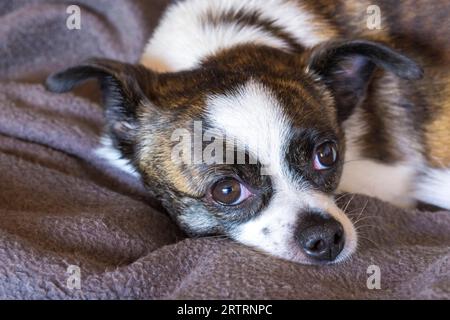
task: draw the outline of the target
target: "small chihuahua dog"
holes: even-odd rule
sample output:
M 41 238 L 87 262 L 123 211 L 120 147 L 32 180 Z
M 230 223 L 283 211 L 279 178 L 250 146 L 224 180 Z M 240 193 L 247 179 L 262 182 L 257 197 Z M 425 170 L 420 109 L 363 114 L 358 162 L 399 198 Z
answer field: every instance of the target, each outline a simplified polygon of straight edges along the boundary
M 414 2 L 414 10 L 408 2 L 376 1 L 380 14 L 379 27 L 369 28 L 367 9 L 374 1 L 260 0 L 187 0 L 173 2 L 168 8 L 145 50 L 139 65 L 97 58 L 50 76 L 46 84 L 50 91 L 63 93 L 90 77 L 99 78 L 105 107 L 106 129 L 98 153 L 123 170 L 140 177 L 152 195 L 160 200 L 171 216 L 188 235 L 197 236 L 219 234 L 278 257 L 305 264 L 335 263 L 347 259 L 357 248 L 357 233 L 351 220 L 335 204 L 334 195 L 341 192 L 366 194 L 402 207 L 411 207 L 420 202 L 450 209 L 450 81 L 449 56 L 450 5 L 444 1 L 436 1 L 431 9 L 426 3 Z M 226 151 L 214 149 L 214 161 L 177 161 L 173 155 L 181 139 L 174 139 L 174 133 L 182 128 L 188 143 L 209 131 L 209 139 L 199 141 L 203 151 L 222 135 L 227 142 Z M 180 153 L 183 159 L 192 160 L 193 144 L 187 143 Z M 246 161 L 222 161 L 225 154 L 240 157 Z M 433 20 L 430 12 L 440 13 L 441 21 Z

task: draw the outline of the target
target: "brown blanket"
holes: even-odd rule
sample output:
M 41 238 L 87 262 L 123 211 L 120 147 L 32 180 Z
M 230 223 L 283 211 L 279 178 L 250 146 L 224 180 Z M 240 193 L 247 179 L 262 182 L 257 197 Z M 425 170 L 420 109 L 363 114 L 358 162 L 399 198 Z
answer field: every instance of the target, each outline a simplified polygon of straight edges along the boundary
M 0 298 L 29 298 L 33 299 L 78 298 L 108 299 L 113 298 L 165 299 L 170 298 L 252 298 L 290 299 L 317 298 L 450 298 L 450 213 L 446 212 L 404 211 L 373 199 L 357 196 L 346 196 L 341 202 L 356 219 L 361 212 L 360 230 L 361 238 L 358 252 L 351 260 L 340 265 L 323 267 L 304 266 L 276 259 L 222 238 L 187 239 L 160 209 L 157 202 L 147 196 L 139 181 L 115 170 L 91 153 L 97 143 L 103 120 L 96 87 L 91 81 L 73 93 L 58 95 L 45 92 L 42 82 L 49 73 L 92 56 L 103 56 L 133 62 L 137 60 L 166 2 L 119 0 L 76 1 L 81 5 L 81 30 L 66 29 L 67 7 L 72 1 L 18 1 L 1 1 L 0 8 Z M 381 289 L 368 289 L 366 283 L 370 264 L 380 267 Z M 72 282 L 70 265 L 79 267 L 81 290 Z

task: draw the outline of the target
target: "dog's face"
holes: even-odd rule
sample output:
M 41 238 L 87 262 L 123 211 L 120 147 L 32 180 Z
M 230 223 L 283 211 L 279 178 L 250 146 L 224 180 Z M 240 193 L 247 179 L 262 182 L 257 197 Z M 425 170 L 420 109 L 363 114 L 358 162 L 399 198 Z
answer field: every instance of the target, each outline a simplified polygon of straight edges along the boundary
M 90 77 L 100 78 L 104 99 L 108 138 L 125 159 L 137 170 L 151 193 L 160 199 L 171 215 L 189 235 L 224 234 L 240 242 L 279 257 L 302 263 L 334 262 L 345 260 L 356 248 L 357 236 L 351 221 L 333 202 L 333 193 L 338 185 L 344 161 L 345 144 L 341 124 L 362 100 L 372 72 L 377 65 L 404 78 L 420 77 L 420 69 L 409 59 L 382 45 L 364 41 L 330 43 L 299 53 L 288 53 L 272 48 L 256 46 L 243 46 L 224 51 L 203 61 L 196 69 L 174 73 L 158 74 L 141 66 L 135 66 L 104 59 L 97 59 L 54 75 L 48 79 L 47 85 L 52 91 L 61 92 L 69 90 L 77 83 Z

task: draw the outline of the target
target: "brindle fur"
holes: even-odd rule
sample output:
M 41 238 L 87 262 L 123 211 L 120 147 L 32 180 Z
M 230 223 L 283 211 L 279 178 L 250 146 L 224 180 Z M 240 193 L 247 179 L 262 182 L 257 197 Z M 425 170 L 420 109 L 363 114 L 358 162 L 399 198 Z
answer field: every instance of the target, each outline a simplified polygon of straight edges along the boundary
M 338 33 L 340 37 L 348 39 L 361 38 L 383 42 L 413 58 L 423 67 L 425 76 L 422 80 L 406 84 L 400 83 L 400 88 L 395 92 L 381 91 L 384 98 L 374 97 L 371 89 L 365 106 L 367 122 L 372 127 L 365 137 L 366 155 L 384 162 L 398 161 L 402 156 L 390 147 L 392 139 L 385 121 L 392 108 L 392 103 L 406 109 L 405 116 L 413 120 L 409 132 L 412 136 L 416 146 L 432 167 L 443 168 L 450 168 L 450 76 L 450 1 L 432 1 L 434 2 L 412 0 L 394 1 L 387 0 L 367 1 L 347 1 L 307 0 L 302 2 L 317 15 L 325 18 Z M 366 27 L 367 15 L 366 9 L 370 5 L 378 5 L 381 10 L 381 29 L 370 30 Z M 377 81 L 389 87 L 391 85 L 382 78 Z
M 108 131 L 114 138 L 115 144 L 138 169 L 150 191 L 157 197 L 188 233 L 195 234 L 219 233 L 236 223 L 250 218 L 266 205 L 271 195 L 270 179 L 258 174 L 258 168 L 250 169 L 249 165 L 228 166 L 176 165 L 170 158 L 174 142 L 170 141 L 171 132 L 178 127 L 192 131 L 192 120 L 205 120 L 205 103 L 208 96 L 231 92 L 251 79 L 255 79 L 271 89 L 282 102 L 299 133 L 287 156 L 295 166 L 290 169 L 305 173 L 304 169 L 308 138 L 312 141 L 318 132 L 340 142 L 341 153 L 345 147 L 340 124 L 353 112 L 352 108 L 342 111 L 337 104 L 341 88 L 333 88 L 326 80 L 333 75 L 311 64 L 320 51 L 336 44 L 323 43 L 322 48 L 305 48 L 284 31 L 276 28 L 271 22 L 260 19 L 257 11 L 249 16 L 237 11 L 218 17 L 211 11 L 205 18 L 205 23 L 235 22 L 244 25 L 249 24 L 256 25 L 289 43 L 289 48 L 282 50 L 256 45 L 242 45 L 224 50 L 206 58 L 197 69 L 172 73 L 158 73 L 136 66 L 104 60 L 95 60 L 84 66 L 73 68 L 50 78 L 47 85 L 54 91 L 66 91 L 79 81 L 91 76 L 102 78 L 106 104 L 106 115 L 109 120 Z M 354 103 L 359 105 L 368 128 L 362 143 L 364 156 L 386 163 L 392 163 L 410 155 L 397 147 L 396 135 L 399 131 L 410 140 L 409 149 L 420 152 L 432 166 L 450 167 L 450 149 L 449 145 L 450 125 L 450 2 L 436 0 L 432 5 L 425 1 L 342 1 L 309 0 L 301 2 L 302 6 L 316 16 L 324 35 L 331 35 L 337 39 L 363 39 L 380 41 L 415 59 L 424 69 L 424 78 L 418 81 L 404 80 L 388 72 L 403 68 L 415 69 L 409 79 L 417 79 L 419 75 L 413 64 L 400 67 L 393 64 L 388 71 L 370 64 L 364 65 L 367 78 L 360 96 L 354 98 Z M 241 210 L 226 208 L 217 209 L 207 201 L 206 190 L 216 177 L 211 173 L 246 174 L 246 179 L 261 190 L 261 201 Z M 325 178 L 308 177 L 309 182 L 325 192 L 331 192 L 336 188 L 343 163 L 341 159 L 337 170 Z M 382 12 L 382 30 L 369 30 L 366 26 L 367 15 L 366 9 L 369 4 L 378 4 Z M 203 222 L 195 229 L 188 223 L 190 214 Z M 74 72 L 80 75 L 74 81 Z M 337 65 L 347 61 L 335 61 Z

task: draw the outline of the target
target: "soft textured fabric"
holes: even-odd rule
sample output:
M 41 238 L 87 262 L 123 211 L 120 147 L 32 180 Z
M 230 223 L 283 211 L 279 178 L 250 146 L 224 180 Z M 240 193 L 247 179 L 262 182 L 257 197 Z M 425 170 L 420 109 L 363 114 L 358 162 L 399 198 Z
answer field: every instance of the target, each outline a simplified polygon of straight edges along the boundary
M 380 201 L 360 196 L 345 196 L 340 203 L 354 219 L 359 218 L 360 246 L 352 259 L 342 264 L 322 267 L 300 265 L 270 257 L 220 237 L 188 239 L 162 211 L 156 199 L 150 199 L 138 180 L 114 169 L 93 154 L 101 131 L 103 119 L 97 87 L 94 82 L 89 82 L 73 92 L 62 95 L 48 93 L 42 85 L 48 73 L 77 63 L 90 56 L 103 56 L 136 63 L 165 5 L 166 1 L 111 1 L 107 0 L 77 1 L 81 8 L 81 30 L 66 29 L 67 7 L 72 1 L 31 1 L 17 0 L 0 2 L 0 298 L 63 299 L 82 299 L 137 298 L 141 299 L 220 298 L 300 299 L 305 298 L 450 298 L 450 212 L 432 212 L 398 209 Z M 379 266 L 381 274 L 381 289 L 368 289 L 366 285 L 369 265 Z M 72 264 L 81 269 L 81 289 L 69 289 L 67 269 Z

